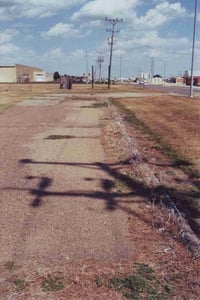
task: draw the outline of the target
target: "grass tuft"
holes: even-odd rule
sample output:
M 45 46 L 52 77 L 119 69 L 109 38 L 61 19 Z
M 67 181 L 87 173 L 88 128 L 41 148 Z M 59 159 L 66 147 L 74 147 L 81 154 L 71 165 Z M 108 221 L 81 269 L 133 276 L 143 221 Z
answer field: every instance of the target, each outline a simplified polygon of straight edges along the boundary
M 116 187 L 118 193 L 122 193 L 124 190 L 126 186 L 124 185 L 126 184 L 120 181 L 119 181 L 115 183 L 115 187 Z
M 14 283 L 16 287 L 17 292 L 21 292 L 26 288 L 27 284 L 25 281 L 26 280 L 21 279 L 17 278 L 19 279 L 14 280 Z
M 12 271 L 14 267 L 14 262 L 12 261 L 8 261 L 5 263 L 5 267 L 10 271 Z
M 156 299 L 164 300 L 171 299 L 171 287 L 168 285 L 159 281 L 153 269 L 145 264 L 135 264 L 136 267 L 136 271 L 130 275 L 123 277 L 114 277 L 109 280 L 109 288 L 113 288 L 117 291 L 121 292 L 124 297 L 128 299 Z
M 99 288 L 103 286 L 104 282 L 105 281 L 101 278 L 97 276 L 95 280 L 96 286 Z
M 75 136 L 69 135 L 49 135 L 49 136 L 44 139 L 47 140 L 60 140 L 67 139 L 71 139 L 75 138 Z
M 57 277 L 51 277 L 49 274 L 48 277 L 44 279 L 41 286 L 43 291 L 48 291 L 52 292 L 62 290 L 64 289 L 64 285 L 62 281 L 61 282 L 61 278 Z
M 92 105 L 93 108 L 99 108 L 104 107 L 108 107 L 108 103 L 104 101 L 105 102 L 97 102 Z

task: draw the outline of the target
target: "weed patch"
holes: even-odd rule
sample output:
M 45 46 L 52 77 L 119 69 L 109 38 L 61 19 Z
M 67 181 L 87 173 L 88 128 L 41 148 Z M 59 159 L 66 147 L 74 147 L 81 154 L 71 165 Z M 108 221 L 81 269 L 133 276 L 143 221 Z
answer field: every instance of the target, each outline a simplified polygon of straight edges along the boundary
M 81 106 L 81 108 L 97 108 L 108 107 L 108 103 L 104 101 L 105 102 L 96 102 L 89 106 Z
M 122 193 L 124 190 L 126 186 L 125 183 L 121 182 L 116 182 L 115 185 L 116 188 L 118 193 Z
M 64 285 L 61 279 L 62 278 L 56 277 L 51 277 L 49 274 L 48 277 L 43 280 L 41 287 L 43 291 L 48 291 L 52 292 L 62 290 L 64 289 Z
M 92 105 L 93 108 L 99 108 L 104 107 L 108 107 L 108 103 L 104 101 L 105 102 L 97 102 Z
M 96 277 L 95 282 L 97 287 L 99 288 L 103 286 L 104 284 L 104 280 L 102 278 L 98 277 Z
M 19 279 L 14 280 L 14 283 L 16 287 L 16 291 L 19 292 L 23 291 L 26 287 L 27 285 L 28 284 L 24 281 L 26 280 L 21 279 L 17 278 Z
M 12 261 L 8 261 L 5 263 L 5 267 L 10 271 L 12 271 L 14 267 L 14 262 Z
M 109 280 L 109 287 L 121 292 L 125 298 L 130 299 L 157 299 L 164 300 L 171 299 L 171 287 L 167 284 L 165 282 L 161 282 L 157 277 L 153 269 L 145 264 L 135 264 L 136 271 L 129 275 L 122 277 L 114 277 Z

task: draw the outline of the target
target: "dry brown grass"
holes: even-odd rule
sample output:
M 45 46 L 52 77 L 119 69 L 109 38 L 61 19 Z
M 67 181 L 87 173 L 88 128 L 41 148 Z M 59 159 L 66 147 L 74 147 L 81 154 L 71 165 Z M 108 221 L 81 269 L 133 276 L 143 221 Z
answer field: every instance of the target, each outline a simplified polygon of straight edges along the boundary
M 65 94 L 88 94 L 107 93 L 108 91 L 107 85 L 103 84 L 99 85 L 94 85 L 94 90 L 90 84 L 73 84 L 72 90 L 68 90 L 60 89 L 60 85 L 55 83 L 23 84 L 11 84 L 0 84 L 0 112 L 4 111 L 4 110 L 18 102 L 30 97 L 37 96 L 54 93 Z M 119 85 L 112 85 L 109 92 L 116 92 L 129 91 L 134 92 L 140 90 L 140 87 L 135 86 Z
M 173 152 L 174 149 L 176 154 L 181 160 L 184 159 L 188 161 L 192 164 L 194 169 L 200 172 L 200 155 L 199 157 L 200 149 L 200 98 L 195 98 L 191 99 L 184 97 L 177 97 L 166 95 L 165 96 L 136 98 L 123 99 L 119 102 L 127 109 L 134 113 L 136 119 L 145 125 L 165 146 L 168 145 Z
M 187 160 L 193 164 L 194 168 L 200 172 L 200 159 L 199 155 L 200 149 L 200 107 L 199 109 L 200 101 L 199 97 L 191 99 L 184 97 L 175 97 L 167 95 L 157 97 L 147 96 L 148 97 L 123 99 L 120 103 L 135 114 L 136 118 L 142 121 L 153 132 L 159 137 L 167 144 L 177 152 L 178 156 Z M 81 84 L 74 84 L 72 90 L 64 90 L 59 88 L 59 84 L 43 83 L 41 84 L 0 84 L 0 112 L 20 101 L 29 97 L 37 96 L 41 95 L 54 93 L 65 94 L 94 94 L 112 92 L 135 92 L 150 93 L 151 89 L 144 89 L 140 86 L 132 85 L 112 85 L 109 91 L 106 85 L 94 85 L 94 89 L 92 89 L 91 85 Z M 155 89 L 153 92 L 156 93 Z

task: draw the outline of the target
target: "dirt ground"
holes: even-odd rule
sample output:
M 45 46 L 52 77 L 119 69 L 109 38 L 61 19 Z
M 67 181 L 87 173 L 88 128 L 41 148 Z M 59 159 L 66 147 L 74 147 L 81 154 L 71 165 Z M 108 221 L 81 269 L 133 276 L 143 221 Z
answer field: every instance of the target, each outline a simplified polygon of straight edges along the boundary
M 17 97 L 17 105 L 11 107 L 0 114 L 0 134 L 1 138 L 0 149 L 0 187 L 1 193 L 0 246 L 1 250 L 0 267 L 0 299 L 21 299 L 25 300 L 44 299 L 125 299 L 122 291 L 110 285 L 110 278 L 121 278 L 132 274 L 135 264 L 142 264 L 154 270 L 156 278 L 155 285 L 166 290 L 162 294 L 159 287 L 149 299 L 200 299 L 199 259 L 189 251 L 179 240 L 175 218 L 166 210 L 151 204 L 146 194 L 145 181 L 135 173 L 136 169 L 127 162 L 128 154 L 126 147 L 121 147 L 122 137 L 118 127 L 119 123 L 118 115 L 114 108 L 107 105 L 109 95 L 104 96 L 93 93 L 74 95 L 61 92 L 27 97 L 22 101 Z M 144 147 L 140 146 L 139 139 L 145 144 L 145 136 L 140 136 L 136 147 L 145 155 Z M 148 299 L 144 289 L 140 286 L 139 297 L 130 299 Z M 154 152 L 155 158 L 165 159 Z

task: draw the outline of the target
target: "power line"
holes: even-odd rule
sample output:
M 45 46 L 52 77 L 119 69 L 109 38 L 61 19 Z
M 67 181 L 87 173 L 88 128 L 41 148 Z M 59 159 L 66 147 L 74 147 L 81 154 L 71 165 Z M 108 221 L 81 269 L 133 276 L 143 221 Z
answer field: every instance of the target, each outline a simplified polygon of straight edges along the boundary
M 109 38 L 110 52 L 110 57 L 108 69 L 108 89 L 110 89 L 110 83 L 111 73 L 112 57 L 113 46 L 115 33 L 118 32 L 119 32 L 119 30 L 115 30 L 115 27 L 117 23 L 123 22 L 123 19 L 117 19 L 119 18 L 114 19 L 110 19 L 106 17 L 105 20 L 105 22 L 111 24 L 111 29 L 106 29 L 107 32 L 111 32 L 111 37 Z

